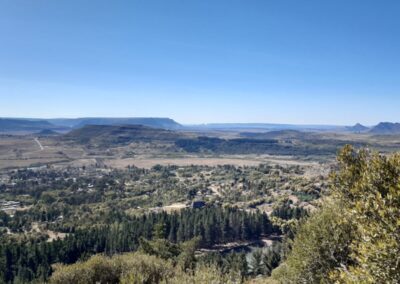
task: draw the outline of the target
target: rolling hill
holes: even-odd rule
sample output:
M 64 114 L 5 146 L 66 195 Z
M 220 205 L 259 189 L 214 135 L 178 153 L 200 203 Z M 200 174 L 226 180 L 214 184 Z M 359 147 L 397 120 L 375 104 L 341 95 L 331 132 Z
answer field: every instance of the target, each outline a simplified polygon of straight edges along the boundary
M 400 134 L 400 123 L 382 122 L 381 122 L 370 130 L 370 133 L 378 135 L 393 135 Z
M 134 142 L 172 142 L 182 136 L 171 130 L 158 129 L 140 125 L 123 125 L 119 126 L 111 125 L 86 125 L 81 128 L 73 130 L 63 136 L 63 139 L 83 144 L 94 144 L 102 146 L 125 145 Z

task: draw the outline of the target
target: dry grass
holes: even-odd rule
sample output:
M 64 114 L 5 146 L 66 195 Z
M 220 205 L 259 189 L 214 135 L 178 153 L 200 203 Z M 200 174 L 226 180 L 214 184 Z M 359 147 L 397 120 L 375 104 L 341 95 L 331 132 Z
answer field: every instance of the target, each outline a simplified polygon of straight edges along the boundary
M 162 207 L 162 210 L 166 211 L 167 213 L 171 213 L 177 211 L 179 211 L 188 207 L 185 203 L 176 203 L 166 206 Z
M 125 168 L 130 165 L 142 168 L 150 168 L 157 164 L 164 165 L 191 166 L 189 165 L 212 166 L 228 165 L 241 166 L 256 166 L 262 163 L 267 163 L 273 165 L 298 165 L 306 168 L 305 176 L 312 177 L 319 175 L 322 170 L 329 169 L 321 167 L 321 164 L 314 160 L 305 160 L 298 157 L 265 155 L 230 155 L 204 156 L 203 154 L 193 155 L 189 155 L 182 152 L 176 152 L 170 146 L 151 143 L 133 143 L 129 145 L 107 149 L 93 148 L 86 148 L 82 145 L 63 142 L 60 139 L 40 137 L 39 140 L 44 149 L 41 150 L 34 136 L 12 136 L 2 135 L 0 138 L 0 169 L 25 167 L 29 167 L 38 165 L 57 164 L 58 167 L 65 167 L 69 166 L 76 167 L 89 166 L 98 164 L 120 169 Z

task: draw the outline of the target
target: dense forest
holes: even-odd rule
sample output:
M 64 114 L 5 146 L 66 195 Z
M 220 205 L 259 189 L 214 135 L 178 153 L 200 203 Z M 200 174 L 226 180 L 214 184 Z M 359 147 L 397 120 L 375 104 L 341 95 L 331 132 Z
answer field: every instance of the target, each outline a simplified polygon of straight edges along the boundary
M 199 209 L 188 209 L 175 214 L 155 213 L 134 217 L 125 215 L 116 217 L 113 224 L 106 226 L 95 226 L 82 230 L 71 230 L 67 238 L 53 242 L 33 241 L 26 240 L 22 242 L 9 241 L 1 244 L 1 275 L 4 282 L 9 283 L 15 281 L 30 281 L 36 278 L 46 280 L 52 271 L 51 265 L 55 263 L 64 263 L 68 264 L 97 253 L 104 253 L 108 255 L 136 251 L 139 246 L 141 238 L 150 239 L 155 238 L 154 230 L 158 228 L 156 236 L 167 240 L 173 243 L 180 243 L 199 237 L 199 247 L 210 247 L 216 244 L 245 240 L 257 239 L 264 235 L 270 235 L 274 233 L 280 233 L 279 228 L 272 225 L 265 213 L 249 213 L 233 208 L 212 207 Z

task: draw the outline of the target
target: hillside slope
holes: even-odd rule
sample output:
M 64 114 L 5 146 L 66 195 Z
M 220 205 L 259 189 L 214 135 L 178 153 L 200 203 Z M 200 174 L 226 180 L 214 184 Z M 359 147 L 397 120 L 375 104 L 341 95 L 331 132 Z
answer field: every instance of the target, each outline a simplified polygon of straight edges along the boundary
M 380 123 L 371 129 L 370 133 L 380 135 L 385 135 L 400 134 L 400 123 L 382 122 Z
M 76 129 L 63 136 L 63 139 L 85 144 L 85 143 L 101 145 L 119 145 L 128 144 L 132 142 L 172 142 L 176 140 L 179 135 L 173 131 L 148 127 L 140 125 L 124 125 L 120 126 L 108 125 L 87 125 L 81 128 Z
M 359 123 L 358 123 L 353 126 L 349 127 L 347 127 L 347 130 L 351 132 L 358 133 L 365 132 L 369 130 L 369 128 Z

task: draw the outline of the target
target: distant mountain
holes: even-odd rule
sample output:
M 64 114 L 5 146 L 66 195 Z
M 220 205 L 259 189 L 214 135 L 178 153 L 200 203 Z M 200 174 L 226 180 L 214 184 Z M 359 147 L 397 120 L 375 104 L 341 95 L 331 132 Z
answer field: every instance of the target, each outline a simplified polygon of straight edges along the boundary
M 193 130 L 207 130 L 230 131 L 239 131 L 244 132 L 248 131 L 259 132 L 272 131 L 287 130 L 310 131 L 333 131 L 331 132 L 340 131 L 344 131 L 345 127 L 341 126 L 329 125 L 305 125 L 283 124 L 261 123 L 210 123 L 212 124 L 192 125 L 188 125 L 187 128 Z
M 87 118 L 65 119 L 49 119 L 48 121 L 56 125 L 73 128 L 79 128 L 88 125 L 141 125 L 149 127 L 174 130 L 173 129 L 181 129 L 182 127 L 180 124 L 169 118 L 100 118 L 93 117 L 95 118 Z
M 276 131 L 264 132 L 263 133 L 257 132 L 245 132 L 239 134 L 243 137 L 257 139 L 304 139 L 314 135 L 316 133 L 298 131 L 296 130 L 274 130 Z
M 382 122 L 381 122 L 370 130 L 370 133 L 380 135 L 389 135 L 400 134 L 400 123 Z
M 356 133 L 367 132 L 370 128 L 367 127 L 359 123 L 356 124 L 356 125 L 349 127 L 347 127 L 347 129 L 348 131 Z
M 34 120 L 24 119 L 4 118 L 0 118 L 0 132 L 35 132 L 40 131 L 44 129 L 54 129 L 58 127 L 54 125 L 47 121 L 43 120 Z
M 87 125 L 81 128 L 73 130 L 63 136 L 63 139 L 85 144 L 93 144 L 101 146 L 124 145 L 134 142 L 172 142 L 182 136 L 170 130 L 152 128 L 141 125 L 125 125 L 121 126 L 107 125 Z

